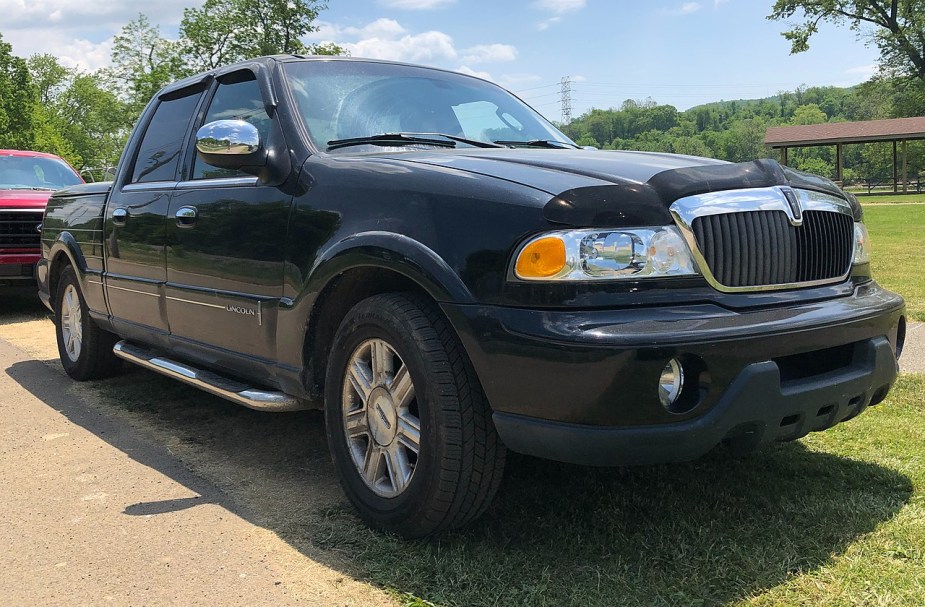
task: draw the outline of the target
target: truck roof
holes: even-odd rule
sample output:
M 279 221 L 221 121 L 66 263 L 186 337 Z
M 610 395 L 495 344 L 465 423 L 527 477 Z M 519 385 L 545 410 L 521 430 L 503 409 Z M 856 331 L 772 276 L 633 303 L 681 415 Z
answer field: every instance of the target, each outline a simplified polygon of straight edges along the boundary
M 249 68 L 255 71 L 262 69 L 270 69 L 270 64 L 304 61 L 327 61 L 350 62 L 380 63 L 428 69 L 440 72 L 451 73 L 455 75 L 467 76 L 479 80 L 485 80 L 480 77 L 435 67 L 398 61 L 358 57 L 323 55 L 310 55 L 281 54 L 258 57 L 211 69 L 168 84 L 161 89 L 154 98 L 160 98 L 173 92 L 182 90 L 187 88 L 244 68 Z

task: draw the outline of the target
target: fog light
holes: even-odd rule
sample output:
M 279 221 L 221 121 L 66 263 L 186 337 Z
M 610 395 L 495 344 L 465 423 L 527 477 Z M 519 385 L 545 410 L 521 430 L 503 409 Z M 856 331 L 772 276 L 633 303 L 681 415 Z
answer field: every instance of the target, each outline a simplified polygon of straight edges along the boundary
M 681 394 L 682 389 L 684 382 L 683 368 L 678 360 L 673 358 L 667 363 L 662 372 L 659 381 L 659 398 L 663 406 L 667 409 L 676 403 Z

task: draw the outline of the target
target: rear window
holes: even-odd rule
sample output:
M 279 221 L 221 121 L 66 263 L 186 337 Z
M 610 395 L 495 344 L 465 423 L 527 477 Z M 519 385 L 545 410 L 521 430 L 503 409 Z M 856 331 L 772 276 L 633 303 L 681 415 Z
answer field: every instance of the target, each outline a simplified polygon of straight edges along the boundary
M 33 190 L 54 190 L 82 183 L 80 178 L 69 165 L 59 159 L 42 157 L 18 156 L 0 156 L 0 189 L 8 190 L 12 189 Z
M 198 104 L 201 91 L 186 96 L 161 101 L 157 107 L 140 144 L 133 171 L 131 183 L 141 183 L 163 181 L 175 181 L 182 148 L 188 134 L 193 114 Z

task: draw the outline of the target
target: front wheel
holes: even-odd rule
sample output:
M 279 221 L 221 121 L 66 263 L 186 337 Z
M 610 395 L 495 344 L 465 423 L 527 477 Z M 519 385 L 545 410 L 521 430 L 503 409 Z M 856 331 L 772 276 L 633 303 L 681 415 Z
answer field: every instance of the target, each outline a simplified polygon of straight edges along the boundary
M 472 521 L 488 507 L 500 482 L 506 453 L 495 432 L 488 406 L 474 372 L 451 328 L 433 303 L 421 297 L 401 294 L 384 294 L 365 299 L 348 313 L 335 335 L 327 370 L 325 396 L 327 436 L 339 478 L 347 496 L 368 525 L 407 537 L 421 537 Z
M 75 274 L 70 266 L 63 270 L 59 279 L 56 294 L 55 316 L 57 340 L 59 355 L 64 370 L 72 378 L 79 381 L 106 377 L 115 373 L 121 365 L 121 361 L 113 354 L 113 347 L 118 337 L 98 327 L 90 317 L 88 308 Z

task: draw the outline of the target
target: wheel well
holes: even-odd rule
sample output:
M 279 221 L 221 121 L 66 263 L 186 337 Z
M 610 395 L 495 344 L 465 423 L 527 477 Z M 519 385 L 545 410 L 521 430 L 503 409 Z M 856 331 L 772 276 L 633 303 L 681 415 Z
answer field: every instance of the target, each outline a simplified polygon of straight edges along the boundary
M 63 273 L 64 269 L 71 266 L 70 260 L 66 254 L 60 251 L 52 260 L 49 278 L 49 295 L 53 306 L 56 299 L 56 293 L 61 274 Z
M 347 313 L 359 302 L 369 297 L 384 293 L 402 292 L 419 294 L 434 301 L 428 292 L 416 282 L 404 275 L 394 271 L 380 268 L 356 268 L 345 272 L 332 279 L 319 295 L 314 307 L 303 348 L 303 356 L 306 363 L 306 386 L 309 392 L 315 396 L 323 395 L 325 374 L 328 356 L 335 333 Z

